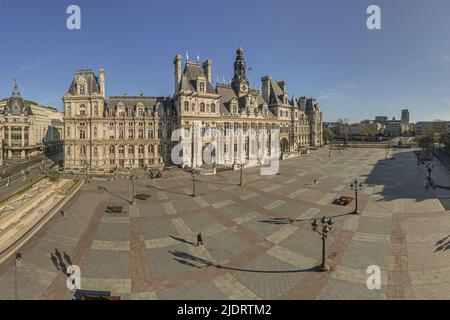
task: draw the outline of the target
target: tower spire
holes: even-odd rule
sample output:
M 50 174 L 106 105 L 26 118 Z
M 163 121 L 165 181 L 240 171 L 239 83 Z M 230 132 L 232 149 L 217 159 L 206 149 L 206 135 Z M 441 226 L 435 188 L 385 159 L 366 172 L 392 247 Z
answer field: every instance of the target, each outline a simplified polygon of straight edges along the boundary
M 240 97 L 244 95 L 248 92 L 249 86 L 249 82 L 246 75 L 246 65 L 244 57 L 244 51 L 240 46 L 236 52 L 236 57 L 234 65 L 234 75 L 231 83 L 232 87 L 238 96 Z
M 17 83 L 16 77 L 13 77 L 14 87 L 12 94 L 13 97 L 20 97 L 20 93 Z

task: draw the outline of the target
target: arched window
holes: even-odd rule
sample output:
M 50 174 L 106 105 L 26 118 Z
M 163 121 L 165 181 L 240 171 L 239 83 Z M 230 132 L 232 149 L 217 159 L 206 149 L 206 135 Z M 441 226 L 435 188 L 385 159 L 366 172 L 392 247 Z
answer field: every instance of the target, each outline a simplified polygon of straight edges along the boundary
M 202 103 L 200 105 L 200 112 L 205 112 L 205 105 L 206 104 Z
M 124 147 L 125 146 L 121 145 L 119 147 L 119 154 L 123 155 L 124 153 Z
M 158 145 L 158 154 L 161 155 L 162 153 L 162 145 Z
M 153 145 L 149 145 L 148 148 L 148 152 L 152 154 L 153 154 L 155 150 Z
M 184 104 L 184 111 L 188 112 L 189 110 L 189 103 L 187 100 Z
M 205 92 L 205 85 L 202 81 L 200 84 L 200 92 Z
M 130 154 L 134 154 L 134 146 L 133 145 L 129 145 L 128 149 L 128 153 Z
M 84 95 L 86 92 L 86 88 L 85 84 L 81 84 L 80 83 L 79 88 L 80 95 Z
M 82 155 L 86 155 L 86 153 L 87 149 L 85 145 L 81 145 L 80 148 L 80 154 Z
M 111 155 L 115 154 L 115 146 L 113 145 L 111 145 L 109 151 L 109 152 Z
M 134 136 L 134 131 L 131 129 L 129 129 L 128 134 L 128 138 L 131 138 L 131 140 Z
M 214 113 L 216 112 L 216 107 L 214 103 L 212 103 L 211 106 L 211 112 Z
M 140 154 L 144 154 L 144 146 L 143 145 L 139 145 L 138 149 L 138 153 Z

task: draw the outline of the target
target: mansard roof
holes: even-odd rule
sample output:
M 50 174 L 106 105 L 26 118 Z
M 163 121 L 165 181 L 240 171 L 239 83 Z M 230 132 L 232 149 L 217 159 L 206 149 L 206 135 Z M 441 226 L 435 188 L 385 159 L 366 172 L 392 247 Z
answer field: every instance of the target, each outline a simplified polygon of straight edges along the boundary
M 75 74 L 75 77 L 71 84 L 69 88 L 68 93 L 75 95 L 78 93 L 76 85 L 79 80 L 82 79 L 86 80 L 87 86 L 87 93 L 89 94 L 96 93 L 100 93 L 100 88 L 98 79 L 91 69 L 85 69 L 83 70 L 77 70 Z
M 245 107 L 246 96 L 239 98 L 236 94 L 231 85 L 223 84 L 217 84 L 216 91 L 220 96 L 220 112 L 224 114 L 231 114 L 231 109 L 230 105 L 232 100 L 235 99 L 238 103 L 238 105 L 241 109 Z M 265 101 L 261 96 L 258 91 L 251 91 L 252 94 L 257 94 L 257 108 L 267 103 Z M 272 112 L 269 109 L 268 111 L 269 116 L 273 116 Z
M 181 79 L 180 88 L 181 91 L 186 90 L 193 91 L 197 91 L 197 79 L 202 76 L 206 81 L 206 93 L 214 94 L 216 93 L 214 89 L 204 73 L 203 69 L 198 62 L 192 61 L 186 61 L 185 68 Z
M 146 111 L 152 111 L 156 108 L 160 107 L 165 111 L 169 110 L 171 113 L 176 112 L 176 108 L 174 108 L 173 100 L 168 97 L 161 97 L 139 96 L 111 96 L 106 102 L 106 109 L 113 110 L 115 111 L 120 104 L 124 104 L 123 105 L 127 111 L 131 109 L 134 113 L 137 109 L 138 106 L 142 106 Z

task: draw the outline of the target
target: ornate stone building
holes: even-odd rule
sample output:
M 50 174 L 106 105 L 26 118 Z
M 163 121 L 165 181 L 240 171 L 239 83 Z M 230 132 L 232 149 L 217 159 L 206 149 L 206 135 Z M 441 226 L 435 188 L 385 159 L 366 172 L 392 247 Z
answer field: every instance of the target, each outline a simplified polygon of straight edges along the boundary
M 62 150 L 63 130 L 63 114 L 54 108 L 46 107 L 41 106 L 35 102 L 23 99 L 21 96 L 17 83 L 15 83 L 13 92 L 11 98 L 0 100 L 0 136 L 3 140 L 1 149 L 0 158 L 15 159 L 24 159 L 42 152 Z
M 260 161 L 250 156 L 250 149 L 260 155 L 288 157 L 297 156 L 311 146 L 318 147 L 322 145 L 322 114 L 315 99 L 288 97 L 286 82 L 276 82 L 268 76 L 262 78 L 262 92 L 250 88 L 243 49 L 239 48 L 236 53 L 233 81 L 229 84 L 217 83 L 215 89 L 212 84 L 212 60 L 206 60 L 202 65 L 197 61 L 186 60 L 183 70 L 182 55 L 174 57 L 174 97 L 116 96 L 106 99 L 104 70 L 100 69 L 99 78 L 90 70 L 78 70 L 68 92 L 63 96 L 65 123 L 65 168 L 69 170 L 113 171 L 119 168 L 158 167 L 174 164 L 191 167 L 201 167 L 205 165 L 204 151 L 209 150 L 214 164 L 233 167 L 238 164 L 255 165 Z M 267 135 L 268 141 L 263 145 L 251 140 L 254 133 Z M 273 130 L 280 130 L 275 145 Z M 174 129 L 181 129 L 174 135 Z M 173 154 L 179 158 L 176 162 Z

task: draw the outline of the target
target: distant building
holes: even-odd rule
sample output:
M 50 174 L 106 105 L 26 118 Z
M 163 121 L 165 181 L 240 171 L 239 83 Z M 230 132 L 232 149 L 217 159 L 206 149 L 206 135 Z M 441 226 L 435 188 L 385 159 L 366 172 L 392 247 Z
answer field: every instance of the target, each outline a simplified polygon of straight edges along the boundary
M 384 128 L 385 136 L 394 137 L 402 136 L 410 131 L 410 127 L 408 124 L 404 124 L 401 120 L 396 120 L 395 117 L 391 120 L 388 120 L 385 124 L 385 130 Z
M 410 114 L 408 109 L 404 109 L 403 111 L 402 109 L 401 116 L 401 122 L 404 124 L 409 124 L 410 122 Z
M 3 139 L 2 147 L 0 158 L 15 159 L 24 159 L 28 157 L 45 151 L 50 147 L 54 151 L 59 148 L 62 152 L 63 134 L 63 114 L 54 108 L 40 106 L 37 102 L 26 100 L 21 97 L 17 83 L 15 81 L 13 93 L 11 97 L 0 101 L 0 135 Z
M 388 121 L 388 117 L 386 116 L 376 116 L 375 118 L 375 122 L 382 123 L 380 124 L 384 124 Z
M 428 128 L 434 133 L 439 133 L 448 130 L 450 125 L 450 121 L 420 121 L 422 122 L 417 122 L 415 125 L 415 133 L 416 135 L 420 135 L 424 134 L 425 129 Z

